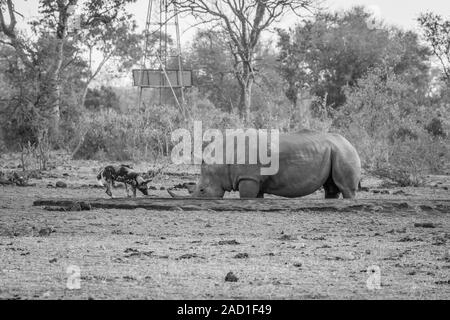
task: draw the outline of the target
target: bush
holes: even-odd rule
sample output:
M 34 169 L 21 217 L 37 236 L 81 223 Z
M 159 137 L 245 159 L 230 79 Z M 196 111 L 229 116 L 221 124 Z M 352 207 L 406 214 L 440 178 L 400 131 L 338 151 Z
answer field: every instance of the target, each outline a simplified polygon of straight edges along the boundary
M 7 150 L 6 146 L 4 142 L 4 139 L 2 131 L 0 129 L 0 154 L 2 154 L 6 152 Z
M 425 175 L 431 173 L 442 173 L 450 156 L 449 140 L 441 134 L 435 135 L 436 131 L 431 130 L 425 125 L 430 122 L 436 111 L 426 107 L 417 106 L 408 84 L 401 79 L 390 73 L 386 73 L 380 70 L 374 70 L 359 81 L 356 87 L 346 89 L 346 102 L 337 114 L 334 124 L 356 147 L 360 155 L 364 167 L 373 173 L 390 178 L 403 185 L 420 185 L 423 181 Z
M 427 135 L 423 135 L 417 139 L 396 140 L 389 149 L 388 160 L 390 161 L 380 163 L 371 171 L 376 175 L 389 178 L 397 182 L 402 186 L 419 186 L 423 184 L 425 175 L 431 173 L 441 173 L 445 165 L 445 155 L 449 154 L 448 148 L 443 140 L 435 140 Z
M 89 88 L 86 95 L 85 107 L 89 110 L 112 109 L 119 110 L 120 104 L 119 97 L 114 90 L 110 87 L 101 86 L 100 88 L 95 88 L 93 89 Z
M 18 101 L 15 98 L 0 110 L 0 128 L 2 139 L 4 144 L 4 148 L 10 151 L 21 151 L 24 145 L 32 145 L 38 148 L 41 143 L 45 144 L 49 143 L 51 122 L 47 114 L 43 113 L 30 102 Z
M 443 120 L 440 118 L 435 117 L 429 122 L 425 128 L 428 132 L 430 134 L 434 136 L 435 137 L 439 137 L 446 138 L 446 132 L 444 131 L 444 127 Z
M 84 125 L 86 126 L 85 135 L 79 146 L 72 156 L 76 159 L 106 159 L 120 161 L 154 158 L 167 154 L 170 148 L 170 133 L 174 128 L 177 117 L 177 111 L 172 107 L 154 106 L 144 111 L 136 111 L 123 114 L 113 110 L 103 110 L 99 112 L 88 112 L 85 116 Z
M 208 128 L 213 129 L 239 128 L 243 127 L 243 123 L 237 113 L 231 112 L 232 113 L 225 112 L 215 107 L 214 105 L 209 99 L 202 97 L 197 89 L 193 89 L 186 97 L 190 116 L 190 122 L 186 127 L 187 129 L 192 128 L 193 121 L 201 121 L 204 129 Z
M 125 114 L 112 109 L 85 113 L 84 117 L 79 126 L 79 131 L 84 133 L 81 137 L 77 137 L 74 145 L 78 144 L 73 153 L 73 159 L 89 159 L 121 161 L 151 159 L 170 155 L 173 144 L 171 140 L 171 134 L 175 129 L 182 128 L 193 129 L 193 121 L 202 121 L 203 129 L 211 128 L 215 129 L 236 128 L 244 127 L 237 114 L 223 112 L 218 109 L 207 99 L 199 97 L 197 92 L 193 91 L 187 97 L 189 117 L 187 122 L 182 118 L 179 109 L 173 106 L 154 105 L 144 110 L 129 109 Z

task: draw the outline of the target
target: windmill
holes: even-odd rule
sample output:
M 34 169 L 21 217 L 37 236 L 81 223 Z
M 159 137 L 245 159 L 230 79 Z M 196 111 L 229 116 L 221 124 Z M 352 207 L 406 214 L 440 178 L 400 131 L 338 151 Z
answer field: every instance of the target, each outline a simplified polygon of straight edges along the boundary
M 178 12 L 176 1 L 160 0 L 149 0 L 147 10 L 147 14 L 145 30 L 145 38 L 143 50 L 143 55 L 140 69 L 133 69 L 133 85 L 139 88 L 138 97 L 138 109 L 144 104 L 143 97 L 143 91 L 146 89 L 154 89 L 159 90 L 159 105 L 163 104 L 163 94 L 166 90 L 170 90 L 175 102 L 186 120 L 186 110 L 184 89 L 188 87 L 192 86 L 192 72 L 189 70 L 183 70 L 182 60 Z M 170 34 L 175 34 L 175 47 L 170 47 Z

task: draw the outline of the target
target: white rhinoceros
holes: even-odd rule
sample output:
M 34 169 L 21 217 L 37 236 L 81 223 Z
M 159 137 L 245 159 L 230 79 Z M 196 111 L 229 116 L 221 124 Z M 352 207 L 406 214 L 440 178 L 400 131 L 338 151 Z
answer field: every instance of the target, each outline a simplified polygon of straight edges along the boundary
M 239 191 L 241 198 L 262 198 L 265 193 L 290 198 L 305 196 L 314 192 L 323 186 L 325 191 L 325 198 L 338 198 L 340 193 L 346 198 L 354 198 L 361 178 L 361 168 L 360 159 L 357 152 L 350 142 L 340 135 L 335 133 L 324 133 L 306 130 L 297 133 L 289 134 L 279 134 L 279 171 L 273 175 L 261 175 L 261 165 L 211 164 L 203 164 L 201 168 L 201 176 L 195 188 L 191 188 L 192 197 L 205 198 L 221 198 L 226 191 Z M 173 197 L 178 197 L 172 191 L 168 190 Z

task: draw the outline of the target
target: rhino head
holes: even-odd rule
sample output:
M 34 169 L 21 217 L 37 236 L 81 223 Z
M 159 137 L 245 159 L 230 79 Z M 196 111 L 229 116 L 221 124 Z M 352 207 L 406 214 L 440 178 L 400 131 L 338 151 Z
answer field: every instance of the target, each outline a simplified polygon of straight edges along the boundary
M 227 181 L 228 177 L 221 169 L 224 166 L 214 165 L 207 165 L 203 164 L 201 168 L 201 176 L 199 180 L 196 184 L 190 183 L 185 185 L 192 197 L 197 198 L 222 198 L 225 192 L 224 181 Z M 175 198 L 186 198 L 175 195 L 171 190 L 167 190 L 170 195 Z

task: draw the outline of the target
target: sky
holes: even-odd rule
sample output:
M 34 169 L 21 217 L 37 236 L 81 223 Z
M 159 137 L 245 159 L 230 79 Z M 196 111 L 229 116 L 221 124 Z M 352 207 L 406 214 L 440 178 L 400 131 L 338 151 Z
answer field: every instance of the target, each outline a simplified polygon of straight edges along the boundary
M 450 0 L 429 0 L 425 1 L 413 0 L 322 0 L 322 6 L 333 11 L 341 11 L 359 5 L 365 6 L 373 13 L 375 17 L 383 20 L 388 24 L 395 25 L 401 28 L 419 31 L 416 20 L 420 13 L 430 11 L 443 15 L 445 17 L 450 18 Z M 27 20 L 36 16 L 38 12 L 38 0 L 14 0 L 16 10 L 22 14 L 25 19 L 19 18 L 18 26 L 24 28 Z M 139 0 L 128 6 L 128 11 L 134 15 L 139 27 L 143 29 L 145 25 L 148 3 L 149 0 Z M 196 22 L 189 18 L 180 18 L 181 40 L 183 46 L 189 45 L 197 29 L 190 27 Z M 298 20 L 297 16 L 291 14 L 283 18 L 275 27 L 287 28 L 295 24 Z M 275 37 L 274 33 L 267 33 L 263 39 L 267 40 Z M 168 32 L 174 35 L 173 27 Z M 158 1 L 153 0 L 155 4 Z
M 446 0 L 429 0 L 425 1 L 413 0 L 329 0 L 326 2 L 330 8 L 339 10 L 348 8 L 357 5 L 363 5 L 370 8 L 374 11 L 389 24 L 393 24 L 403 28 L 417 30 L 417 25 L 416 20 L 421 12 L 431 11 L 442 15 L 446 17 L 450 17 L 450 1 Z
M 382 18 L 387 22 L 401 27 L 407 29 L 411 29 L 415 30 L 417 27 L 416 19 L 421 12 L 430 11 L 441 14 L 450 18 L 450 1 L 446 0 L 429 0 L 425 1 L 413 0 L 324 0 L 323 6 L 333 10 L 338 10 L 347 9 L 357 5 L 363 5 L 369 8 L 378 16 Z M 135 17 L 139 25 L 143 27 L 145 24 L 148 0 L 137 0 L 136 3 L 129 5 L 129 10 Z M 17 11 L 23 14 L 25 18 L 37 15 L 38 0 L 15 0 Z M 290 24 L 295 21 L 295 17 L 288 17 L 282 20 L 281 26 Z M 191 21 L 181 21 L 181 26 L 182 32 L 193 22 Z M 184 35 L 194 33 L 187 30 Z

